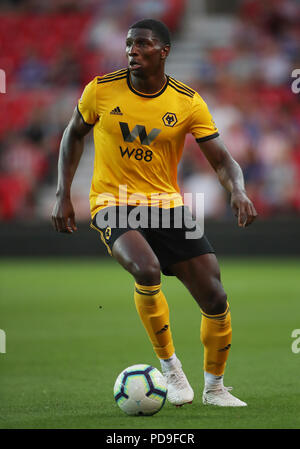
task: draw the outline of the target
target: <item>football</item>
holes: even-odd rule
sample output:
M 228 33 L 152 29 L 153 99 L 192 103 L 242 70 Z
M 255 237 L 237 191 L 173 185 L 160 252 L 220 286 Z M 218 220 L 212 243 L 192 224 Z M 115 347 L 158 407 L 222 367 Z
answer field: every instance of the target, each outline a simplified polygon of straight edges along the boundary
M 167 394 L 167 386 L 166 381 L 160 371 L 151 365 L 143 364 L 138 364 L 129 367 L 122 371 L 117 378 L 114 387 L 114 397 L 118 405 L 122 411 L 129 415 L 140 415 L 148 416 L 157 413 L 163 406 L 165 402 Z

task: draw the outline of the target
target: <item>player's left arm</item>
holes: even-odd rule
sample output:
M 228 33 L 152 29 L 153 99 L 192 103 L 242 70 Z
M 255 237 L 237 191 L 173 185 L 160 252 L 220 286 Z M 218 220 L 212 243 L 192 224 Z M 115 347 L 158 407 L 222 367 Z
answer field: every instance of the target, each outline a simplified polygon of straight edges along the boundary
M 238 217 L 238 224 L 241 228 L 247 226 L 255 220 L 258 214 L 252 202 L 248 197 L 245 188 L 244 176 L 241 168 L 231 155 L 220 137 L 217 137 L 203 142 L 199 142 L 199 145 L 206 158 L 217 174 L 220 182 L 223 186 L 231 195 L 231 206 L 236 217 Z

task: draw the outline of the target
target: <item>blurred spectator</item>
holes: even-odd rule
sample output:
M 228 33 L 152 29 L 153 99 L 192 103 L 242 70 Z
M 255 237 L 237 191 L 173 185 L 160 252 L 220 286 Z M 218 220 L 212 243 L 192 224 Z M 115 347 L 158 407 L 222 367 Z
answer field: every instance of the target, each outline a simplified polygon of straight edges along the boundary
M 46 78 L 47 71 L 47 67 L 45 63 L 38 57 L 37 53 L 33 48 L 29 48 L 24 56 L 23 61 L 21 61 L 16 77 L 17 77 L 17 82 L 21 88 L 27 89 L 34 88 L 40 88 L 44 85 Z
M 217 181 L 216 183 L 216 176 L 212 168 L 204 157 L 200 150 L 198 145 L 192 137 L 188 136 L 186 140 L 185 152 L 185 156 L 179 166 L 179 183 L 183 194 L 190 194 L 185 196 L 185 204 L 189 206 L 193 214 L 198 219 L 203 213 L 201 201 L 196 201 L 196 194 L 200 193 L 204 195 L 204 213 L 206 218 L 220 218 L 224 214 L 226 206 L 224 199 L 225 197 L 225 191 Z
M 80 65 L 79 58 L 76 56 L 74 47 L 62 47 L 58 53 L 56 58 L 51 68 L 48 73 L 47 79 L 47 83 L 56 87 L 67 87 L 78 86 L 80 82 L 81 78 L 80 71 Z
M 22 174 L 34 188 L 46 173 L 47 167 L 47 159 L 38 145 L 34 144 L 34 142 L 27 140 L 25 136 L 15 136 L 11 138 L 10 143 L 5 151 L 1 155 L 1 165 L 6 173 L 15 174 Z
M 30 141 L 37 144 L 42 144 L 45 136 L 47 135 L 47 117 L 45 109 L 37 108 L 32 110 L 31 117 L 28 126 L 24 128 L 24 137 Z
M 224 199 L 225 195 L 221 185 L 215 182 L 215 175 L 212 170 L 204 166 L 196 171 L 187 178 L 184 183 L 184 189 L 183 193 L 189 193 L 193 195 L 185 197 L 185 204 L 189 206 L 193 214 L 196 218 L 200 218 L 203 213 L 201 201 L 196 201 L 196 194 L 199 193 L 204 195 L 204 214 L 205 218 L 220 218 L 224 215 L 225 209 L 225 204 Z
M 247 82 L 252 80 L 255 76 L 259 66 L 259 62 L 256 55 L 249 48 L 249 46 L 241 44 L 238 44 L 236 50 L 235 54 L 230 63 L 228 69 L 228 73 L 235 79 L 240 82 L 240 81 Z
M 26 178 L 21 175 L 23 174 L 10 174 L 6 172 L 2 172 L 0 169 L 0 220 L 4 220 L 7 221 L 15 219 L 17 217 L 23 218 L 28 217 L 28 211 L 31 210 L 30 195 L 30 187 Z
M 292 208 L 293 191 L 295 183 L 295 169 L 290 158 L 289 152 L 281 153 L 276 159 L 274 158 L 273 162 L 268 164 L 266 170 L 264 188 L 264 195 L 266 196 L 269 206 L 273 212 L 281 213 L 284 212 L 290 212 Z
M 262 80 L 266 83 L 273 85 L 280 85 L 286 83 L 288 80 L 292 71 L 292 67 L 290 59 L 281 51 L 279 46 L 269 37 L 265 42 L 261 43 L 260 57 L 258 59 L 258 64 L 259 75 Z
M 102 58 L 102 65 L 101 69 L 104 73 L 116 70 L 120 67 L 126 66 L 125 49 L 125 38 L 127 31 L 127 25 L 121 16 L 117 19 L 113 16 L 107 17 L 104 22 L 101 16 L 93 22 L 90 30 L 88 44 L 98 52 L 101 52 Z

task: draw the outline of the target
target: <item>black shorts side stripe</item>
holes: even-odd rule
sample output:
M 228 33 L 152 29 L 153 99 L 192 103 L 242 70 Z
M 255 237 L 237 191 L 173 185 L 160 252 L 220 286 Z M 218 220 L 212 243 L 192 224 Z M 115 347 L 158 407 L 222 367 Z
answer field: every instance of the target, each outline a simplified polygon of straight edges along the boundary
M 102 241 L 105 245 L 108 252 L 110 256 L 112 256 L 112 252 L 109 246 L 106 242 L 102 231 L 98 228 L 92 223 L 91 222 L 90 227 L 100 233 L 100 236 Z

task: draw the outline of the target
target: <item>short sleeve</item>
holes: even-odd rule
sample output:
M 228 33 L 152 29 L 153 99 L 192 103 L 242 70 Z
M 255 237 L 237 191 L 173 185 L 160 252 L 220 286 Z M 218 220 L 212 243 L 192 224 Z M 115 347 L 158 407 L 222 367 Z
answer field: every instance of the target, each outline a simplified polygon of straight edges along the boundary
M 193 100 L 190 123 L 189 132 L 193 134 L 197 142 L 202 142 L 219 136 L 218 130 L 211 115 L 207 105 L 198 93 L 195 93 Z
M 98 115 L 96 109 L 96 96 L 97 82 L 97 78 L 95 78 L 88 84 L 87 84 L 78 102 L 77 109 L 83 120 L 87 125 L 93 126 L 98 119 Z

